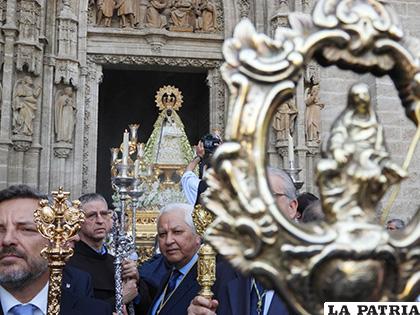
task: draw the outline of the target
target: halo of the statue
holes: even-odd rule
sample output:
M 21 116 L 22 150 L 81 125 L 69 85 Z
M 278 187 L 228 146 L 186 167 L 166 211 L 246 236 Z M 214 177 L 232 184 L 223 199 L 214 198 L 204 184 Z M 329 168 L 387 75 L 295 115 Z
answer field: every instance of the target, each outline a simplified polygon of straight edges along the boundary
M 218 252 L 244 273 L 251 273 L 267 285 L 272 287 L 300 314 L 322 314 L 324 301 L 358 301 L 412 300 L 419 289 L 420 269 L 415 252 L 420 229 L 417 223 L 396 240 L 372 219 L 372 209 L 390 185 L 402 180 L 407 174 L 391 160 L 384 144 L 383 131 L 370 104 L 369 90 L 362 84 L 356 84 L 349 92 L 348 107 L 337 119 L 322 159 L 317 168 L 317 180 L 329 223 L 317 226 L 301 227 L 289 221 L 277 207 L 268 185 L 265 166 L 266 139 L 270 122 L 278 105 L 292 97 L 305 65 L 314 59 L 324 66 L 331 65 L 361 73 L 371 73 L 376 76 L 389 75 L 397 88 L 408 117 L 418 125 L 415 109 L 420 107 L 420 88 L 419 59 L 407 47 L 407 41 L 392 10 L 377 0 L 318 0 L 311 17 L 301 14 L 289 15 L 290 29 L 278 28 L 273 39 L 258 33 L 248 20 L 242 20 L 236 27 L 233 38 L 226 40 L 223 49 L 226 62 L 222 67 L 222 75 L 229 88 L 231 96 L 224 144 L 219 147 L 213 158 L 213 168 L 207 175 L 208 189 L 204 200 L 207 208 L 217 216 L 214 222 L 207 230 L 206 238 Z M 347 139 L 353 141 L 352 152 L 340 150 Z M 356 120 L 361 116 L 368 121 L 367 127 L 360 127 Z M 363 139 L 357 142 L 348 130 L 356 131 Z M 347 273 L 349 260 L 352 267 L 352 273 Z

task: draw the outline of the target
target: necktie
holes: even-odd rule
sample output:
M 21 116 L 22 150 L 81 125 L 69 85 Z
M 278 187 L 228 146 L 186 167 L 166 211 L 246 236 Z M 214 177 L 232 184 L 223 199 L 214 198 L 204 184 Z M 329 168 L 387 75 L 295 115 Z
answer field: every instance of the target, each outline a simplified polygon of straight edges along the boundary
M 178 279 L 182 274 L 178 269 L 174 269 L 172 273 L 168 282 L 167 287 L 165 293 L 164 301 L 166 301 L 175 288 L 176 287 L 176 283 Z
M 11 313 L 14 315 L 33 315 L 36 308 L 37 307 L 32 304 L 28 304 L 22 305 L 24 304 L 20 304 L 15 306 L 11 309 Z
M 264 307 L 264 303 L 266 292 L 262 286 L 257 282 L 256 282 L 253 278 L 251 287 L 250 308 L 250 315 L 263 315 Z

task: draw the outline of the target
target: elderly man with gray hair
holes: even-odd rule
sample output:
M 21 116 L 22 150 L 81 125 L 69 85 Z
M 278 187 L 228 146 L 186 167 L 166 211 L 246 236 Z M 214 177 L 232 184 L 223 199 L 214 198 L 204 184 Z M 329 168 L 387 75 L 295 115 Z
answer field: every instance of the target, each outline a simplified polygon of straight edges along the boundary
M 197 282 L 197 264 L 198 257 L 197 253 L 200 247 L 201 241 L 200 236 L 196 233 L 192 218 L 193 205 L 179 203 L 174 203 L 166 206 L 162 209 L 157 220 L 157 229 L 159 248 L 163 256 L 172 267 L 169 272 L 163 279 L 150 308 L 148 314 L 154 315 L 185 314 L 192 299 L 197 295 L 200 288 Z

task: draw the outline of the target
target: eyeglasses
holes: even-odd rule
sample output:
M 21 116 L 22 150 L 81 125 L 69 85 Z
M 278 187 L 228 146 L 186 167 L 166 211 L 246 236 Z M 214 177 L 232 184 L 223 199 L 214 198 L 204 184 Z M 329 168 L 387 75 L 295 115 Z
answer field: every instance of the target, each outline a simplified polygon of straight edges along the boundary
M 92 212 L 88 214 L 85 214 L 85 216 L 86 220 L 90 220 L 92 221 L 101 217 L 105 219 L 109 219 L 111 217 L 112 213 L 112 212 L 108 210 L 105 210 L 97 212 Z

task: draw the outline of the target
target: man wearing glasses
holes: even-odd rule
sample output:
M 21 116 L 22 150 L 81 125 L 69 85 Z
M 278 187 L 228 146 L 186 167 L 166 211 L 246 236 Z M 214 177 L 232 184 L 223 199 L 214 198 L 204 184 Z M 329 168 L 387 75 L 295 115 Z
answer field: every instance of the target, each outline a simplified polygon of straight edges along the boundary
M 108 253 L 105 243 L 108 234 L 111 230 L 113 222 L 112 213 L 108 208 L 106 200 L 100 194 L 91 193 L 80 196 L 81 207 L 85 214 L 85 220 L 79 233 L 80 241 L 75 244 L 74 254 L 67 263 L 88 272 L 92 276 L 94 293 L 95 298 L 105 300 L 115 307 L 115 296 L 114 257 Z M 147 307 L 149 298 L 146 285 L 140 281 L 135 261 L 127 260 L 123 262 L 122 270 L 123 284 L 123 299 L 124 305 L 135 300 L 136 312 L 138 308 Z M 139 308 L 139 313 L 143 312 Z
M 239 314 L 244 315 L 289 315 L 293 314 L 287 307 L 284 301 L 272 290 L 267 290 L 260 285 L 254 278 L 244 276 L 227 265 L 218 269 L 223 273 L 218 273 L 217 278 L 219 282 L 215 292 L 217 299 L 209 300 L 197 295 L 192 301 L 188 309 L 188 315 L 235 315 Z M 279 209 L 291 220 L 296 220 L 297 216 L 297 208 L 298 204 L 295 186 L 289 175 L 282 170 L 269 167 L 267 170 L 269 184 L 273 196 Z

